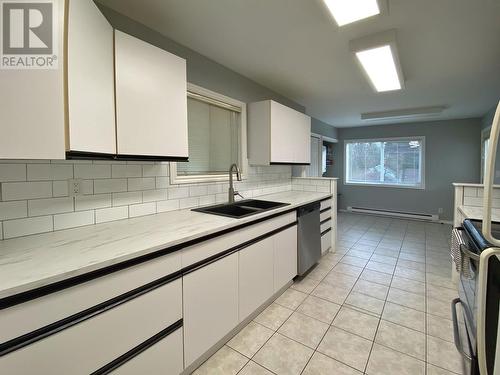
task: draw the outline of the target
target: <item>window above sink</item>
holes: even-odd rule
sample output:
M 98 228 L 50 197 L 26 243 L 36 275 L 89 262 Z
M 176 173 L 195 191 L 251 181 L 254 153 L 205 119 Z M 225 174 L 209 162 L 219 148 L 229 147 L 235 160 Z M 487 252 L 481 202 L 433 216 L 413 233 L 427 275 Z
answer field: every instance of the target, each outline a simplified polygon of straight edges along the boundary
M 171 169 L 170 180 L 171 184 L 200 183 L 205 182 L 228 181 L 228 167 L 236 162 L 245 180 L 248 169 L 246 131 L 246 104 L 239 101 L 211 91 L 192 84 L 188 84 L 188 128 L 189 162 L 171 163 Z

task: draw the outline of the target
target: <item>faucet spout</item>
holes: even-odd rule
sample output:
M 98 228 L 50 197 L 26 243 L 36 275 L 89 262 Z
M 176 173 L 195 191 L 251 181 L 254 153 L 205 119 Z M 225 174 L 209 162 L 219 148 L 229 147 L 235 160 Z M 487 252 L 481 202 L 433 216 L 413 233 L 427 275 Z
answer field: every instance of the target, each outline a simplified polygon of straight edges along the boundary
M 228 203 L 234 203 L 235 199 L 234 198 L 238 193 L 234 191 L 233 180 L 233 169 L 236 173 L 237 178 L 237 182 L 242 180 L 240 171 L 237 165 L 238 164 L 233 163 L 230 167 L 229 172 L 229 182 L 228 199 Z

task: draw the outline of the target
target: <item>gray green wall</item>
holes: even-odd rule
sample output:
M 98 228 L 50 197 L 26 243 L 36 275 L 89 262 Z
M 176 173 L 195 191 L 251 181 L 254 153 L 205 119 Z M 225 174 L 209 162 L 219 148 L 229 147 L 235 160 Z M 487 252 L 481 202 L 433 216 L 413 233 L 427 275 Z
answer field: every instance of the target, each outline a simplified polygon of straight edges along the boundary
M 493 120 L 494 115 L 496 110 L 496 106 L 494 106 L 485 114 L 481 120 L 482 123 L 481 128 L 484 129 L 491 127 Z
M 142 24 L 135 21 L 101 4 L 98 4 L 104 14 L 112 25 L 117 29 L 127 33 L 183 58 L 187 60 L 187 78 L 189 82 L 224 95 L 246 102 L 250 102 L 271 99 L 300 111 L 304 112 L 305 108 L 301 105 L 253 81 L 190 49 L 166 37 Z
M 339 208 L 344 209 L 349 206 L 355 206 L 396 210 L 421 213 L 438 214 L 438 208 L 443 208 L 442 220 L 451 220 L 453 216 L 453 182 L 479 182 L 480 176 L 480 145 L 481 119 L 456 120 L 414 123 L 348 128 L 338 128 L 339 143 L 336 149 L 334 175 L 340 177 L 338 189 L 341 195 L 339 201 Z M 424 190 L 380 187 L 367 187 L 348 185 L 344 185 L 343 162 L 343 154 L 344 140 L 355 139 L 403 137 L 408 136 L 425 136 L 425 179 L 426 185 Z
M 247 103 L 268 99 L 272 99 L 304 113 L 305 107 L 271 90 L 196 52 L 127 17 L 101 4 L 98 4 L 104 14 L 115 28 L 134 36 L 183 58 L 187 60 L 187 78 L 189 82 Z M 312 131 L 336 139 L 337 133 L 335 128 L 317 119 L 312 118 Z
M 334 127 L 320 120 L 313 118 L 312 117 L 311 125 L 311 129 L 312 133 L 320 134 L 331 138 L 337 139 L 338 135 L 338 133 L 337 128 Z

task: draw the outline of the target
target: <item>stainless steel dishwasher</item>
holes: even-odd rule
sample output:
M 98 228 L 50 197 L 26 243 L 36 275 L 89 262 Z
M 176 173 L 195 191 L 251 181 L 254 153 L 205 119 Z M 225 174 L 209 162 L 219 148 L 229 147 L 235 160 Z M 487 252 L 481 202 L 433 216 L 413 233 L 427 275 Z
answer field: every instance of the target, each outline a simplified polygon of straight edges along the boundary
M 299 208 L 297 209 L 298 223 L 298 275 L 301 276 L 305 274 L 313 265 L 317 263 L 321 256 L 321 244 L 320 221 L 320 205 L 319 201 Z

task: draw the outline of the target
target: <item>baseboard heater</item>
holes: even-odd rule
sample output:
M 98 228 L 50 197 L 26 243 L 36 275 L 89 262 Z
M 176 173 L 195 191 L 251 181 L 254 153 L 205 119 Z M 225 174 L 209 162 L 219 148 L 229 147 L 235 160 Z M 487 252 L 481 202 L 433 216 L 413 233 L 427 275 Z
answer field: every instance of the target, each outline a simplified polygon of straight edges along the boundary
M 364 213 L 368 214 L 388 216 L 405 218 L 417 220 L 432 221 L 439 221 L 438 215 L 419 213 L 407 212 L 388 210 L 378 209 L 359 207 L 354 207 L 348 206 L 347 209 L 348 212 L 360 213 Z

